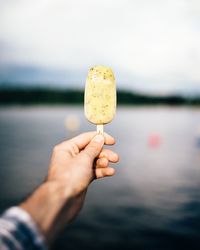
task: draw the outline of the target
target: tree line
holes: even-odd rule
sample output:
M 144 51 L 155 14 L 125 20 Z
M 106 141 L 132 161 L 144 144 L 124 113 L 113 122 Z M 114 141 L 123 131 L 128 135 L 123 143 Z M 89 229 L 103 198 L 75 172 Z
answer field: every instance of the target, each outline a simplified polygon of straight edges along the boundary
M 11 88 L 13 89 L 0 89 L 0 105 L 11 104 L 70 104 L 83 104 L 84 100 L 84 90 L 75 90 L 71 89 L 65 90 L 60 90 L 40 88 L 15 88 L 17 89 Z M 132 92 L 128 91 L 117 91 L 117 101 L 119 105 L 155 105 L 159 104 L 164 105 L 200 105 L 200 97 L 185 97 L 177 95 L 165 96 L 155 96 L 157 95 L 151 96 Z

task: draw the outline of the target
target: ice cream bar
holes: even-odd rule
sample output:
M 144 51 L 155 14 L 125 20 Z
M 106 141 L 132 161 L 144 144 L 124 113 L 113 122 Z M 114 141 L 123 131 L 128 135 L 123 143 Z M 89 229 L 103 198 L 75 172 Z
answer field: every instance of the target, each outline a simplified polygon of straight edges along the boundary
M 109 123 L 114 117 L 116 110 L 116 89 L 115 78 L 112 69 L 108 67 L 102 66 L 95 66 L 90 69 L 87 77 L 85 89 L 84 107 L 85 113 L 86 118 L 92 123 L 97 125 L 97 132 L 103 133 L 103 125 Z

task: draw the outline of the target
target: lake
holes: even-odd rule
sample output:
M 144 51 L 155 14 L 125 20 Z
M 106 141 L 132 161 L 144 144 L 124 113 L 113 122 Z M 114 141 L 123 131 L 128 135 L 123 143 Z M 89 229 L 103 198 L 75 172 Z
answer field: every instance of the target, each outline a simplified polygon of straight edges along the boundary
M 200 109 L 183 107 L 156 107 L 119 107 L 117 114 L 113 122 L 105 126 L 105 130 L 116 138 L 117 144 L 111 147 L 120 155 L 120 161 L 116 166 L 116 173 L 114 177 L 96 181 L 90 186 L 84 207 L 76 221 L 66 228 L 53 245 L 53 249 L 58 250 L 67 249 L 74 250 L 85 249 L 89 250 L 112 249 L 146 249 L 150 250 L 163 249 L 199 249 L 200 243 Z M 54 145 L 77 134 L 91 130 L 95 130 L 95 126 L 89 123 L 84 117 L 83 108 L 78 106 L 34 106 L 24 107 L 17 106 L 13 107 L 0 107 L 0 211 L 19 202 L 36 188 L 43 180 L 47 173 L 49 159 Z M 66 117 L 72 120 L 80 123 L 80 127 L 75 131 L 66 130 Z

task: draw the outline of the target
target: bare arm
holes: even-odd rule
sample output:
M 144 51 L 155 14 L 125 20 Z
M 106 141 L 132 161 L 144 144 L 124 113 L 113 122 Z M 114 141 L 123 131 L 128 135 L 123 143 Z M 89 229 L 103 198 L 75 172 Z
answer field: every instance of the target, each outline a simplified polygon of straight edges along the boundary
M 88 132 L 80 135 L 68 141 L 63 142 L 55 147 L 53 151 L 50 163 L 48 175 L 47 179 L 25 202 L 21 204 L 21 207 L 29 213 L 42 231 L 48 243 L 52 241 L 58 232 L 68 223 L 75 218 L 82 207 L 88 186 L 93 180 L 108 176 L 114 175 L 115 171 L 112 167 L 109 167 L 109 161 L 114 163 L 118 161 L 118 155 L 112 151 L 107 149 L 103 149 L 103 144 L 111 145 L 115 143 L 114 138 L 105 133 L 104 137 L 95 133 L 97 132 Z

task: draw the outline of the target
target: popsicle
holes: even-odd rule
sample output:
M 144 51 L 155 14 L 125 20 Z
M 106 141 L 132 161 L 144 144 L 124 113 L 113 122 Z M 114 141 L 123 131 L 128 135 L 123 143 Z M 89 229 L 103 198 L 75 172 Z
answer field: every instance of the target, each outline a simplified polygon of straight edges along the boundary
M 90 69 L 87 76 L 85 88 L 84 105 L 84 109 L 86 118 L 92 123 L 97 125 L 97 133 L 103 134 L 103 128 L 104 124 L 111 122 L 115 115 L 116 109 L 116 86 L 114 74 L 111 68 L 103 66 L 95 66 Z

